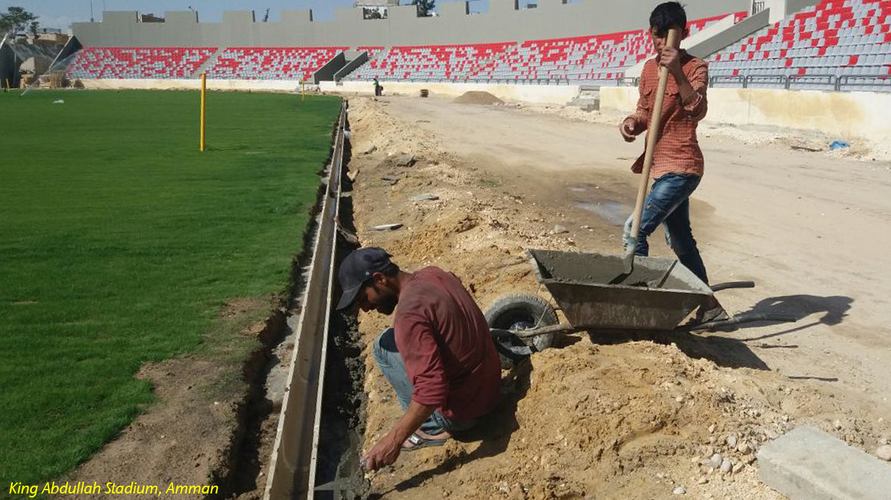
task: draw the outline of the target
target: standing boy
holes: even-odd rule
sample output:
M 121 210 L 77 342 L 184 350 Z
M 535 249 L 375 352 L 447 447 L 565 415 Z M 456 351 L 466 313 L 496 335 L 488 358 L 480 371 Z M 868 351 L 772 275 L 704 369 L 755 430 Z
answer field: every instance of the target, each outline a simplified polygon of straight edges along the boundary
M 679 2 L 666 2 L 656 7 L 650 17 L 650 34 L 657 56 L 646 63 L 640 78 L 640 96 L 636 112 L 624 120 L 620 126 L 620 133 L 628 143 L 645 131 L 661 134 L 655 149 L 653 166 L 651 170 L 652 188 L 646 200 L 642 217 L 636 255 L 647 256 L 649 249 L 647 239 L 661 223 L 664 227 L 667 241 L 681 263 L 707 284 L 708 276 L 691 230 L 689 197 L 700 183 L 704 169 L 704 158 L 698 143 L 696 132 L 698 122 L 705 117 L 707 110 L 708 71 L 706 62 L 683 51 L 666 45 L 669 29 L 678 29 L 682 39 L 688 35 L 686 14 Z M 659 67 L 667 67 L 670 73 L 663 105 L 661 131 L 647 130 L 657 91 Z M 632 220 L 630 217 L 625 226 L 624 240 L 627 245 L 634 241 L 630 234 Z M 636 174 L 642 171 L 644 156 L 642 154 L 631 168 Z

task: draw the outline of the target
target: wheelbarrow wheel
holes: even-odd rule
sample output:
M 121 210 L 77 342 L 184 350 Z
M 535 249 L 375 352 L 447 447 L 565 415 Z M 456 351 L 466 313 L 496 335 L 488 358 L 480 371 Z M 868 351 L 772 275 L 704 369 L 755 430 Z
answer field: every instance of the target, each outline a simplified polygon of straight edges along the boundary
M 500 298 L 486 310 L 485 317 L 490 328 L 494 330 L 509 331 L 520 331 L 559 324 L 556 313 L 550 304 L 539 296 L 528 294 L 512 294 Z M 528 344 L 516 336 L 500 334 L 492 336 L 496 343 L 503 368 L 510 369 L 514 363 L 534 353 L 552 346 L 555 334 L 534 336 Z

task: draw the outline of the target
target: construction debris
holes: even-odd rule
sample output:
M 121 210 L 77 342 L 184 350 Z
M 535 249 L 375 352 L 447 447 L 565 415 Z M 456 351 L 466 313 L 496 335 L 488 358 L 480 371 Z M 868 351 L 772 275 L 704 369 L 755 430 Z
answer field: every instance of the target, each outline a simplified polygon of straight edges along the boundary
M 433 201 L 439 200 L 439 197 L 437 195 L 429 194 L 420 194 L 422 195 L 418 195 L 411 198 L 410 201 L 414 202 Z
M 396 157 L 396 165 L 400 167 L 411 167 L 416 163 L 416 159 L 414 155 L 408 154 L 407 154 Z
M 391 224 L 387 224 L 375 226 L 372 229 L 375 231 L 390 231 L 395 230 L 400 228 L 404 225 L 400 223 L 395 223 Z

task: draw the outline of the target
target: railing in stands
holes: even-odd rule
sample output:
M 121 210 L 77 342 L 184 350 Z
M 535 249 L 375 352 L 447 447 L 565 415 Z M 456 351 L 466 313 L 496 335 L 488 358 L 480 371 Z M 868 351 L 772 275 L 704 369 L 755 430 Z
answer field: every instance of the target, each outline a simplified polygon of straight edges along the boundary
M 891 75 L 844 75 L 840 76 L 830 75 L 766 75 L 752 74 L 750 75 L 738 75 L 712 76 L 709 80 L 709 87 L 713 88 L 722 85 L 736 86 L 746 89 L 751 87 L 768 86 L 780 86 L 784 89 L 789 90 L 797 87 L 808 86 L 819 86 L 836 91 L 857 90 L 867 87 L 886 87 L 891 91 Z M 639 86 L 639 78 L 620 77 L 615 80 L 616 86 Z

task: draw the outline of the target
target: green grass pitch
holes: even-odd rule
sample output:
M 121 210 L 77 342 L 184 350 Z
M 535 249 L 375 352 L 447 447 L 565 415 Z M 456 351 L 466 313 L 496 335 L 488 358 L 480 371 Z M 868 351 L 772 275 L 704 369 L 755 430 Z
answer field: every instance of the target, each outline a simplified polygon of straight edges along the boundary
M 57 477 L 76 466 L 131 421 L 152 398 L 149 384 L 133 377 L 142 364 L 184 354 L 214 351 L 208 336 L 228 299 L 236 297 L 272 297 L 287 290 L 293 256 L 298 255 L 319 184 L 318 174 L 329 156 L 332 130 L 339 111 L 340 98 L 314 97 L 303 102 L 298 95 L 210 93 L 208 99 L 208 153 L 198 153 L 198 92 L 39 92 L 20 97 L 18 93 L 0 94 L 0 366 L 0 481 L 32 484 Z

